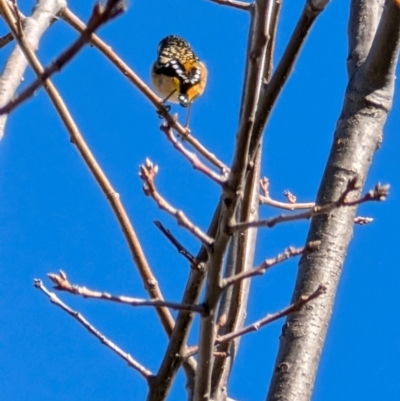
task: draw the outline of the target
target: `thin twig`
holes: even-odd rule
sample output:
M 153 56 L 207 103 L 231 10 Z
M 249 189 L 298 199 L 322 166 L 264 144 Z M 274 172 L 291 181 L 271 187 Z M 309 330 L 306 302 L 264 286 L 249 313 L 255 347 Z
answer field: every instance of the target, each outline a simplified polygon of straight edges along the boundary
M 227 170 L 227 166 L 223 163 L 211 152 L 203 145 L 189 132 L 187 128 L 182 126 L 175 117 L 170 114 L 164 104 L 162 99 L 156 95 L 144 81 L 113 51 L 111 46 L 108 45 L 95 34 L 91 35 L 90 43 L 112 62 L 117 69 L 153 104 L 157 111 L 175 131 L 189 143 L 197 151 L 211 163 L 217 167 L 224 174 Z M 86 28 L 84 23 L 68 9 L 65 9 L 60 15 L 64 20 L 80 33 L 84 32 Z
M 93 175 L 111 206 L 120 226 L 130 250 L 131 254 L 140 274 L 146 290 L 151 298 L 162 300 L 163 298 L 161 291 L 147 261 L 140 243 L 135 231 L 117 192 L 115 191 L 110 182 L 91 152 L 63 100 L 49 78 L 44 87 L 71 137 L 71 141 L 75 146 Z M 12 31 L 20 47 L 38 77 L 43 73 L 43 68 L 27 41 L 24 35 L 20 36 L 17 31 L 15 18 L 8 7 L 4 7 L 4 0 L 0 0 L 3 17 Z M 161 307 L 156 309 L 168 337 L 171 333 L 174 326 L 174 321 L 170 312 L 167 308 Z
M 45 293 L 51 302 L 66 312 L 82 325 L 84 328 L 100 340 L 100 342 L 109 348 L 126 362 L 128 366 L 134 369 L 144 377 L 149 384 L 154 377 L 152 372 L 139 363 L 129 354 L 125 352 L 106 337 L 91 324 L 78 312 L 72 309 L 60 300 L 55 293 L 49 292 L 40 279 L 34 279 L 34 287 Z
M 194 168 L 200 171 L 204 174 L 210 178 L 215 182 L 221 185 L 226 182 L 227 178 L 226 175 L 221 175 L 216 173 L 209 168 L 199 159 L 195 153 L 189 151 L 184 147 L 182 143 L 179 142 L 173 133 L 171 127 L 167 125 L 169 124 L 163 123 L 160 128 L 162 132 L 164 132 L 169 141 L 172 143 L 175 148 L 189 160 Z
M 210 1 L 217 4 L 234 8 L 246 11 L 249 11 L 252 6 L 253 8 L 253 4 L 252 3 L 248 3 L 236 0 L 208 0 Z
M 2 48 L 4 47 L 14 39 L 14 37 L 11 32 L 1 37 L 0 38 L 0 48 Z
M 158 166 L 154 165 L 149 159 L 146 159 L 145 163 L 140 166 L 139 176 L 144 182 L 143 188 L 145 195 L 153 198 L 159 207 L 167 212 L 174 217 L 179 225 L 184 227 L 189 231 L 205 245 L 210 246 L 213 244 L 214 240 L 192 223 L 181 210 L 177 210 L 166 201 L 158 192 L 154 183 L 154 179 L 158 171 Z
M 239 273 L 232 276 L 224 279 L 223 282 L 222 288 L 225 289 L 239 281 L 259 275 L 263 275 L 270 267 L 274 266 L 283 262 L 290 258 L 301 255 L 305 252 L 311 252 L 317 248 L 320 241 L 316 241 L 308 244 L 304 247 L 294 248 L 295 247 L 290 247 L 286 249 L 273 258 L 267 259 L 263 261 L 260 265 L 250 270 Z
M 159 229 L 176 248 L 179 254 L 183 255 L 189 262 L 193 268 L 200 269 L 199 264 L 195 257 L 174 237 L 170 231 L 164 227 L 160 221 L 154 221 L 154 223 Z
M 311 202 L 305 203 L 295 203 L 295 199 L 294 199 L 292 194 L 288 191 L 285 192 L 285 196 L 291 201 L 288 202 L 283 202 L 277 201 L 271 198 L 269 192 L 269 188 L 270 182 L 265 176 L 260 182 L 260 186 L 264 194 L 265 195 L 259 195 L 260 204 L 263 204 L 281 209 L 290 210 L 309 209 L 314 207 L 315 203 Z
M 292 313 L 300 310 L 302 306 L 303 306 L 326 292 L 326 285 L 320 284 L 318 288 L 311 294 L 307 296 L 303 295 L 295 302 L 280 311 L 273 314 L 270 314 L 259 320 L 245 327 L 238 331 L 221 336 L 216 338 L 216 345 L 224 342 L 230 341 L 245 334 L 255 331 L 264 326 Z
M 375 187 L 360 198 L 352 201 L 347 201 L 346 197 L 350 192 L 358 189 L 357 180 L 354 179 L 349 181 L 347 187 L 343 193 L 338 199 L 337 201 L 320 206 L 315 206 L 311 209 L 305 212 L 289 215 L 282 214 L 271 218 L 248 222 L 241 222 L 229 227 L 234 231 L 242 231 L 251 227 L 265 227 L 272 228 L 277 224 L 305 219 L 309 219 L 317 215 L 331 212 L 333 209 L 341 207 L 349 207 L 358 205 L 370 201 L 384 201 L 388 195 L 389 185 L 381 185 L 379 182 Z
M 372 223 L 374 219 L 370 217 L 358 216 L 357 215 L 354 219 L 354 223 L 360 225 L 366 225 Z
M 301 307 L 325 293 L 327 288 L 324 284 L 320 284 L 316 290 L 311 294 L 307 296 L 301 296 L 298 300 L 287 307 L 275 313 L 266 315 L 265 317 L 237 331 L 225 334 L 221 336 L 217 336 L 214 343 L 217 347 L 217 345 L 232 341 L 234 339 L 255 331 L 257 331 L 262 327 L 301 309 Z M 197 346 L 192 346 L 187 348 L 187 352 L 183 355 L 181 357 L 185 359 L 190 357 L 198 353 L 199 347 Z
M 60 270 L 59 274 L 49 273 L 48 276 L 55 285 L 55 289 L 62 291 L 65 291 L 71 294 L 83 296 L 85 298 L 92 298 L 115 302 L 132 306 L 141 306 L 164 307 L 170 308 L 176 310 L 181 310 L 195 312 L 202 314 L 207 313 L 203 305 L 195 305 L 197 304 L 187 305 L 161 300 L 151 299 L 153 300 L 148 300 L 130 297 L 122 295 L 113 295 L 109 293 L 91 290 L 85 287 L 71 284 L 68 280 L 65 271 Z
M 11 0 L 11 4 L 13 9 L 17 24 L 17 30 L 19 34 L 19 35 L 23 35 L 23 30 L 22 21 L 18 8 L 16 0 Z
M 45 83 L 46 79 L 50 78 L 54 73 L 60 71 L 83 47 L 87 43 L 88 43 L 93 32 L 109 21 L 120 15 L 125 10 L 123 0 L 108 0 L 104 7 L 97 3 L 94 7 L 86 29 L 81 34 L 77 40 L 53 62 L 52 62 L 50 66 L 44 69 L 43 73 L 30 85 L 16 97 L 0 108 L 0 115 L 9 113 L 33 95 L 37 89 Z

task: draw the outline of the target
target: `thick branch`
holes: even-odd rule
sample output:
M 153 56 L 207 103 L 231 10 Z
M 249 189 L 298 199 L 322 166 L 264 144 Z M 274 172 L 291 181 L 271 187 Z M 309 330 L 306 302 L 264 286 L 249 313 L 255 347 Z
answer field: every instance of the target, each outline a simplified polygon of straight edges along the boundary
M 315 301 L 312 308 L 303 310 L 289 317 L 282 331 L 279 350 L 267 400 L 272 401 L 285 400 L 308 401 L 311 397 L 316 373 L 334 302 L 338 284 L 349 242 L 352 236 L 355 207 L 336 208 L 328 215 L 316 215 L 312 220 L 307 241 L 320 240 L 321 244 L 315 252 L 301 258 L 293 299 L 297 299 L 300 294 L 310 292 L 317 282 L 328 283 L 326 296 Z M 397 61 L 399 45 L 400 10 L 391 0 L 387 0 L 371 50 L 366 61 L 350 78 L 341 115 L 338 121 L 330 154 L 317 197 L 317 205 L 331 202 L 339 196 L 345 184 L 351 176 L 358 175 L 361 187 L 365 182 L 373 156 L 381 141 L 382 131 L 393 98 L 394 76 L 393 72 Z M 363 21 L 358 14 L 352 12 L 352 20 L 349 24 L 362 24 L 376 19 L 372 17 Z M 372 25 L 367 28 L 373 33 L 376 27 Z M 372 72 L 376 75 L 370 82 Z M 386 49 L 377 51 L 379 46 Z M 353 199 L 358 196 L 355 192 Z
M 216 344 L 219 344 L 230 341 L 241 336 L 260 329 L 262 327 L 277 320 L 294 312 L 300 311 L 301 307 L 313 300 L 317 298 L 326 292 L 326 286 L 321 284 L 320 284 L 317 289 L 308 296 L 302 295 L 297 300 L 287 307 L 278 312 L 268 315 L 258 321 L 247 326 L 238 331 L 227 334 L 223 336 L 217 337 Z

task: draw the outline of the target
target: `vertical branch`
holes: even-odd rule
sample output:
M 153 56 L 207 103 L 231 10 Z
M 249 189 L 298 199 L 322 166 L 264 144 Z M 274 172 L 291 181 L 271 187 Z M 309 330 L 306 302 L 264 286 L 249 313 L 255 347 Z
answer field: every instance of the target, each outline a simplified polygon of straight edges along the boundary
M 217 318 L 224 321 L 220 335 L 236 331 L 243 327 L 246 315 L 248 296 L 250 288 L 250 280 L 241 280 L 235 284 L 230 292 L 230 298 L 227 306 Z M 221 354 L 215 361 L 213 368 L 212 375 L 211 398 L 216 400 L 223 399 L 221 395 L 226 392 L 228 379 L 239 347 L 240 337 L 231 342 L 222 343 L 218 349 Z M 232 263 L 234 268 L 233 275 L 251 269 L 254 265 L 254 259 L 257 233 L 257 229 L 250 229 L 242 233 L 235 233 L 234 237 L 231 241 L 230 252 L 233 253 Z M 259 183 L 261 160 L 261 148 L 258 153 L 253 167 L 248 175 L 242 203 L 240 209 L 240 221 L 254 221 L 258 219 L 259 201 Z
M 349 33 L 359 32 L 358 24 L 370 23 L 368 30 L 374 33 L 374 38 L 364 63 L 355 71 L 349 68 L 350 77 L 341 114 L 338 121 L 330 154 L 317 197 L 317 204 L 325 204 L 339 195 L 349 178 L 355 176 L 359 178 L 361 190 L 366 178 L 373 156 L 381 141 L 383 127 L 392 103 L 395 77 L 394 73 L 398 57 L 400 38 L 400 10 L 391 0 L 387 0 L 377 30 L 376 24 L 377 18 L 370 13 L 379 13 L 379 7 L 370 7 L 367 2 L 353 1 Z M 339 279 L 348 245 L 352 235 L 355 208 L 338 208 L 328 214 L 316 216 L 312 219 L 307 241 L 320 240 L 320 245 L 316 251 L 301 258 L 293 299 L 297 299 L 302 294 L 310 294 L 321 282 L 327 284 L 327 294 L 314 301 L 307 307 L 289 316 L 283 328 L 275 368 L 267 397 L 267 401 L 294 399 L 298 401 L 308 401 L 311 396 L 317 369 L 331 314 Z M 358 47 L 360 54 L 355 56 L 355 48 L 351 47 L 352 56 L 359 60 L 363 59 L 363 52 L 367 51 L 367 44 Z M 361 19 L 360 15 L 369 15 L 368 19 Z M 350 197 L 358 197 L 357 191 Z
M 218 304 L 221 294 L 221 283 L 222 269 L 225 252 L 230 239 L 229 227 L 235 220 L 237 208 L 243 195 L 245 177 L 248 165 L 248 158 L 251 135 L 253 128 L 264 75 L 265 57 L 269 39 L 268 25 L 271 10 L 269 0 L 260 0 L 255 2 L 252 10 L 254 22 L 251 26 L 252 39 L 247 61 L 248 65 L 241 114 L 232 166 L 227 184 L 224 188 L 223 197 L 223 208 L 214 246 L 210 254 L 207 272 L 207 281 L 204 301 L 210 311 L 210 315 L 201 319 L 199 344 L 198 365 L 195 384 L 194 401 L 210 399 L 212 369 L 214 361 L 214 354 L 215 331 Z
M 219 307 L 218 322 L 224 322 L 218 334 L 223 334 L 236 331 L 243 327 L 246 314 L 248 296 L 250 288 L 250 280 L 245 280 L 238 283 L 224 293 Z M 226 395 L 228 379 L 239 347 L 240 338 L 236 338 L 234 342 L 222 343 L 218 349 L 220 355 L 215 361 L 212 373 L 211 399 L 222 399 L 222 394 Z M 250 229 L 240 235 L 236 233 L 231 241 L 228 253 L 231 265 L 230 272 L 236 274 L 251 269 L 254 264 L 254 257 L 257 234 L 257 230 Z M 261 143 L 254 161 L 251 165 L 246 180 L 243 197 L 240 208 L 238 211 L 239 221 L 250 221 L 257 220 L 259 205 L 259 181 L 261 165 Z M 273 57 L 279 12 L 281 5 L 280 0 L 273 0 L 268 2 L 266 12 L 266 31 L 269 38 L 265 53 L 265 61 L 263 67 L 263 82 L 269 82 L 273 68 Z
M 318 17 L 325 8 L 327 4 L 330 0 L 307 0 L 298 22 L 281 59 L 269 83 L 264 89 L 260 99 L 260 104 L 258 108 L 250 149 L 250 160 L 253 159 L 259 145 L 260 139 L 268 120 L 272 110 L 283 87 L 287 81 L 303 45 L 312 26 Z

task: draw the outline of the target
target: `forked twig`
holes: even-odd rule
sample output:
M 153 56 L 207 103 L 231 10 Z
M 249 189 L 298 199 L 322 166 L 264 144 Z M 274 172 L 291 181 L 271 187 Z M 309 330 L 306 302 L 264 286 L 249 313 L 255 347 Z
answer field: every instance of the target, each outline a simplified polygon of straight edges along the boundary
M 34 287 L 40 290 L 49 298 L 50 302 L 54 304 L 66 312 L 82 325 L 89 332 L 99 339 L 101 343 L 105 345 L 125 361 L 129 366 L 137 371 L 145 378 L 148 383 L 150 383 L 154 377 L 153 373 L 135 360 L 131 355 L 125 352 L 105 336 L 91 324 L 78 312 L 72 309 L 60 300 L 55 293 L 49 292 L 40 279 L 34 279 Z
M 232 225 L 231 228 L 234 231 L 242 231 L 251 227 L 264 227 L 273 228 L 276 224 L 300 220 L 303 219 L 309 219 L 317 215 L 329 212 L 336 208 L 343 207 L 349 207 L 358 205 L 370 201 L 384 201 L 388 195 L 389 189 L 389 185 L 381 185 L 379 182 L 375 187 L 360 198 L 352 201 L 345 200 L 348 194 L 353 191 L 359 189 L 357 179 L 351 179 L 348 183 L 347 187 L 338 200 L 321 206 L 315 206 L 311 209 L 305 212 L 291 215 L 286 215 L 282 214 L 276 217 L 249 222 L 242 222 Z
M 296 203 L 295 197 L 288 191 L 285 192 L 285 196 L 288 198 L 289 202 L 282 202 L 274 200 L 270 196 L 269 190 L 270 182 L 265 176 L 260 182 L 260 186 L 264 194 L 265 195 L 259 195 L 260 203 L 281 209 L 290 210 L 309 209 L 315 206 L 315 202 L 301 203 Z
M 149 159 L 146 159 L 145 163 L 140 166 L 139 176 L 144 182 L 143 189 L 146 196 L 149 196 L 154 199 L 158 206 L 174 217 L 179 225 L 184 227 L 189 231 L 205 245 L 210 247 L 214 242 L 214 240 L 192 223 L 181 210 L 176 209 L 165 200 L 158 192 L 154 183 L 154 179 L 158 171 L 158 166 L 153 164 Z

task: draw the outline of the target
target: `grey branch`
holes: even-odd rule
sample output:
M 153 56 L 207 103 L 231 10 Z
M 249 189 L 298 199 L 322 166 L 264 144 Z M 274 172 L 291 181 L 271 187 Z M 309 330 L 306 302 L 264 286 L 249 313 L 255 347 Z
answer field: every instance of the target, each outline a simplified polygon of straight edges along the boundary
M 23 31 L 31 49 L 36 50 L 38 46 L 41 37 L 51 24 L 53 16 L 58 14 L 66 5 L 65 0 L 41 0 L 36 4 L 32 16 L 24 18 L 24 26 Z M 28 62 L 23 53 L 17 44 L 7 61 L 0 78 L 0 106 L 4 105 L 11 100 L 21 82 Z M 3 15 L 8 12 L 11 12 L 9 4 L 6 0 L 0 0 L 0 10 Z M 7 114 L 0 116 L 0 141 L 3 137 L 7 116 Z
M 356 200 L 365 182 L 372 159 L 382 139 L 382 131 L 393 100 L 395 72 L 398 57 L 400 37 L 400 10 L 391 0 L 387 0 L 378 26 L 380 1 L 352 0 L 349 25 L 350 45 L 349 81 L 341 114 L 338 120 L 330 154 L 318 193 L 316 203 L 322 205 L 335 201 L 340 195 L 349 179 L 356 174 L 359 178 L 360 188 L 349 196 L 349 201 Z M 295 288 L 292 299 L 297 299 L 300 294 L 309 293 L 318 282 L 328 283 L 326 295 L 315 300 L 312 308 L 305 308 L 295 314 L 289 316 L 283 328 L 267 401 L 286 400 L 306 401 L 310 400 L 321 353 L 331 315 L 339 280 L 348 246 L 353 233 L 355 207 L 341 207 L 333 210 L 328 214 L 313 216 L 307 241 L 320 240 L 321 244 L 315 252 L 301 258 Z M 367 37 L 362 38 L 361 31 L 368 32 Z

